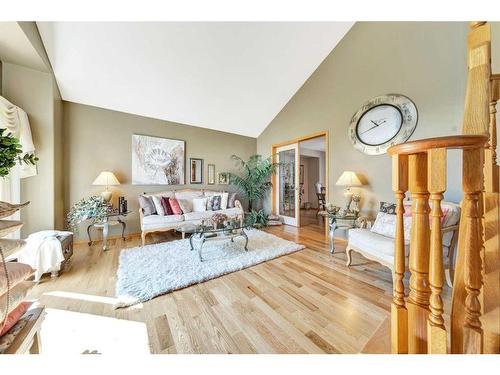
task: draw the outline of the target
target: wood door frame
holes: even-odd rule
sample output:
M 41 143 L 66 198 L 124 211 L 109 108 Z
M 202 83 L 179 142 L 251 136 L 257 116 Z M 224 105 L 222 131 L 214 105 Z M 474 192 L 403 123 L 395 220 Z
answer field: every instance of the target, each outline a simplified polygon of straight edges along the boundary
M 325 199 L 328 203 L 329 195 L 329 139 L 329 132 L 326 130 L 313 133 L 293 139 L 274 144 L 272 146 L 272 156 L 273 162 L 276 162 L 276 149 L 280 147 L 295 143 L 299 143 L 299 152 L 300 150 L 300 142 L 316 138 L 323 137 L 325 138 L 325 191 L 326 189 Z M 272 213 L 277 215 L 276 208 L 276 193 L 275 189 L 277 176 L 274 173 L 272 176 Z M 298 226 L 300 228 L 300 213 L 299 215 Z M 300 206 L 298 211 L 300 212 Z

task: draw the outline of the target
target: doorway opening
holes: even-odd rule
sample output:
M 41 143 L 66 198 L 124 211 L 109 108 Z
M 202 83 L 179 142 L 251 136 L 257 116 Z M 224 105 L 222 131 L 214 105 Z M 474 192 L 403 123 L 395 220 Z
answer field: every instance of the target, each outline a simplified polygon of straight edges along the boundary
M 328 193 L 328 132 L 322 132 L 274 145 L 272 150 L 275 161 L 281 163 L 278 172 L 273 178 L 273 213 L 280 216 L 285 224 L 296 226 L 310 226 L 324 227 L 324 217 L 318 213 L 325 209 Z
M 300 163 L 299 168 L 299 194 L 300 226 L 314 225 L 323 227 L 324 222 L 324 217 L 319 215 L 319 212 L 325 210 L 326 200 L 326 145 L 325 136 L 318 137 L 299 142 Z

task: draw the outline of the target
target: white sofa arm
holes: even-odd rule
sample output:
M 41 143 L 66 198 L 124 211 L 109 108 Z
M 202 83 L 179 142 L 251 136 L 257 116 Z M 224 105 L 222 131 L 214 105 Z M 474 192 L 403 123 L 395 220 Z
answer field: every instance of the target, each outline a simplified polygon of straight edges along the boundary
M 234 205 L 235 208 L 238 208 L 242 210 L 243 212 L 243 207 L 240 201 L 239 200 L 235 200 Z

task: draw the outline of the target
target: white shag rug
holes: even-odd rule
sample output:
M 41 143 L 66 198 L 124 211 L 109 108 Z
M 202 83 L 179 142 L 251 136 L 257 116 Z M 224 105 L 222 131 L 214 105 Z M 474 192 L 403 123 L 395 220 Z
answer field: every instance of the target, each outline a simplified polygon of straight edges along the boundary
M 199 241 L 193 241 L 195 250 L 190 250 L 189 239 L 179 240 L 127 249 L 123 249 L 120 254 L 116 289 L 117 301 L 115 308 L 124 307 L 149 300 L 160 295 L 252 266 L 283 255 L 303 249 L 305 246 L 286 240 L 260 230 L 250 229 L 246 231 L 248 238 L 248 252 L 244 250 L 245 239 L 241 237 L 235 238 L 233 243 L 229 239 L 204 242 L 202 253 L 204 262 L 199 261 L 198 252 Z

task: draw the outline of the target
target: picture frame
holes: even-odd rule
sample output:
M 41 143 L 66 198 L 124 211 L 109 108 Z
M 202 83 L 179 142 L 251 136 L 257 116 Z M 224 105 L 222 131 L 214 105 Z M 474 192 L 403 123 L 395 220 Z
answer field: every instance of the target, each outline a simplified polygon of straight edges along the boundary
M 203 159 L 197 158 L 190 158 L 190 184 L 202 184 L 203 182 Z
M 215 164 L 208 164 L 207 169 L 207 181 L 208 185 L 214 185 L 215 183 Z
M 218 184 L 221 185 L 225 185 L 229 184 L 229 173 L 225 172 L 220 172 L 218 175 Z
M 299 184 L 304 184 L 304 166 L 305 165 L 301 164 L 299 170 Z
M 185 140 L 174 139 L 138 134 L 132 134 L 132 185 L 183 185 L 186 183 L 185 170 Z

